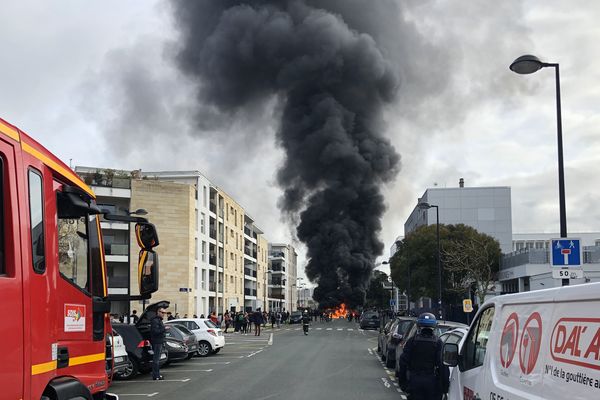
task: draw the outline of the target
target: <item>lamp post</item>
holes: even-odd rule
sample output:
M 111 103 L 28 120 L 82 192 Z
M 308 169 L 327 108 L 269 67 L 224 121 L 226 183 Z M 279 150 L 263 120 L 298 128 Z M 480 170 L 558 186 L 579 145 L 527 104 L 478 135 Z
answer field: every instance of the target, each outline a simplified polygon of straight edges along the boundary
M 563 154 L 562 133 L 562 122 L 561 111 L 559 65 L 558 63 L 547 63 L 543 62 L 533 55 L 523 55 L 514 60 L 509 67 L 513 72 L 520 74 L 531 74 L 545 67 L 553 67 L 555 71 L 556 97 L 557 123 L 558 167 L 559 189 L 559 206 L 560 228 L 560 234 L 561 238 L 567 238 L 566 208 L 564 174 Z M 562 286 L 569 286 L 569 279 L 562 279 Z
M 439 301 L 438 299 L 439 313 L 439 319 L 443 319 L 442 306 L 442 278 L 441 255 L 440 237 L 439 228 L 439 206 L 430 204 L 426 202 L 418 203 L 418 208 L 425 209 L 436 208 L 436 227 L 437 249 L 437 254 L 438 276 L 438 293 Z

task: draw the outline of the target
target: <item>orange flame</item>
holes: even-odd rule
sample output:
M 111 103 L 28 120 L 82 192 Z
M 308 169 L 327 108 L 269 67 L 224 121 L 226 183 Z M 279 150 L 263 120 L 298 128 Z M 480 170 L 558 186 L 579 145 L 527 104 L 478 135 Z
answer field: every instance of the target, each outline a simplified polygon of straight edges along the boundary
M 344 303 L 342 303 L 342 304 L 333 310 L 332 309 L 331 316 L 333 318 L 345 318 L 347 315 L 349 311 Z

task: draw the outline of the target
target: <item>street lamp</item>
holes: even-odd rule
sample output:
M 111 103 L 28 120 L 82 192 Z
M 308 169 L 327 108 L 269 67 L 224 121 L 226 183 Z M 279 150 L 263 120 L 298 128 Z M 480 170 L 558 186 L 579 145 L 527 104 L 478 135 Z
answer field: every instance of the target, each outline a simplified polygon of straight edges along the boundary
M 566 210 L 564 176 L 563 156 L 562 133 L 561 103 L 560 98 L 560 88 L 559 67 L 559 63 L 546 63 L 541 61 L 536 57 L 532 55 L 524 55 L 517 58 L 509 67 L 513 72 L 520 74 L 531 74 L 545 67 L 555 67 L 556 97 L 557 121 L 558 162 L 559 188 L 560 224 L 560 232 L 561 238 L 567 237 Z
M 440 239 L 439 226 L 439 208 L 437 205 L 433 205 L 426 202 L 422 202 L 417 204 L 420 209 L 425 209 L 436 208 L 436 227 L 437 249 L 437 253 L 438 275 L 438 294 L 439 298 L 438 302 L 439 310 L 439 317 L 441 320 L 443 316 L 442 311 L 442 278 L 441 255 Z

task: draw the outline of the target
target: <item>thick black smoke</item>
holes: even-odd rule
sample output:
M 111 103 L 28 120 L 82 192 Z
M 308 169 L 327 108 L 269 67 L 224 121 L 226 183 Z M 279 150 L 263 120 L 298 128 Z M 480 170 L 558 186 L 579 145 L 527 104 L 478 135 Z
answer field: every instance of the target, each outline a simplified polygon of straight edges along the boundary
M 344 301 L 353 306 L 362 304 L 375 258 L 382 253 L 383 245 L 376 237 L 381 228 L 380 221 L 385 208 L 380 186 L 394 177 L 399 167 L 399 157 L 388 140 L 382 136 L 382 108 L 395 98 L 398 81 L 384 52 L 365 28 L 361 15 L 373 17 L 373 9 L 384 7 L 395 13 L 393 3 L 388 1 L 249 1 L 207 0 L 174 2 L 174 13 L 183 44 L 177 60 L 180 68 L 199 83 L 198 106 L 205 111 L 207 104 L 219 112 L 233 116 L 236 112 L 276 97 L 281 105 L 281 119 L 277 136 L 278 143 L 285 152 L 285 160 L 277 175 L 278 182 L 285 192 L 279 204 L 283 211 L 294 219 L 299 213 L 298 238 L 306 244 L 308 251 L 307 277 L 318 284 L 313 297 L 323 305 L 335 305 Z

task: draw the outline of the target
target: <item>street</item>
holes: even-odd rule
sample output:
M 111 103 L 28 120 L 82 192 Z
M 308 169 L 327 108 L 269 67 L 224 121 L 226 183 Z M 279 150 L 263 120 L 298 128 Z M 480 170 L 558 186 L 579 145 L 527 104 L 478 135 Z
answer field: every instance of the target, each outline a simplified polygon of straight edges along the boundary
M 160 369 L 165 381 L 151 381 L 149 374 L 139 375 L 131 381 L 115 381 L 110 390 L 124 399 L 150 397 L 154 399 L 171 399 L 222 398 L 230 400 L 286 399 L 299 400 L 343 399 L 348 400 L 369 398 L 376 399 L 404 399 L 391 375 L 393 371 L 386 370 L 377 356 L 377 331 L 358 330 L 358 324 L 344 320 L 336 320 L 329 323 L 313 322 L 307 337 L 303 334 L 301 325 L 284 325 L 279 329 L 264 329 L 261 336 L 233 334 L 226 335 L 226 346 L 219 354 L 204 358 L 196 358 Z

